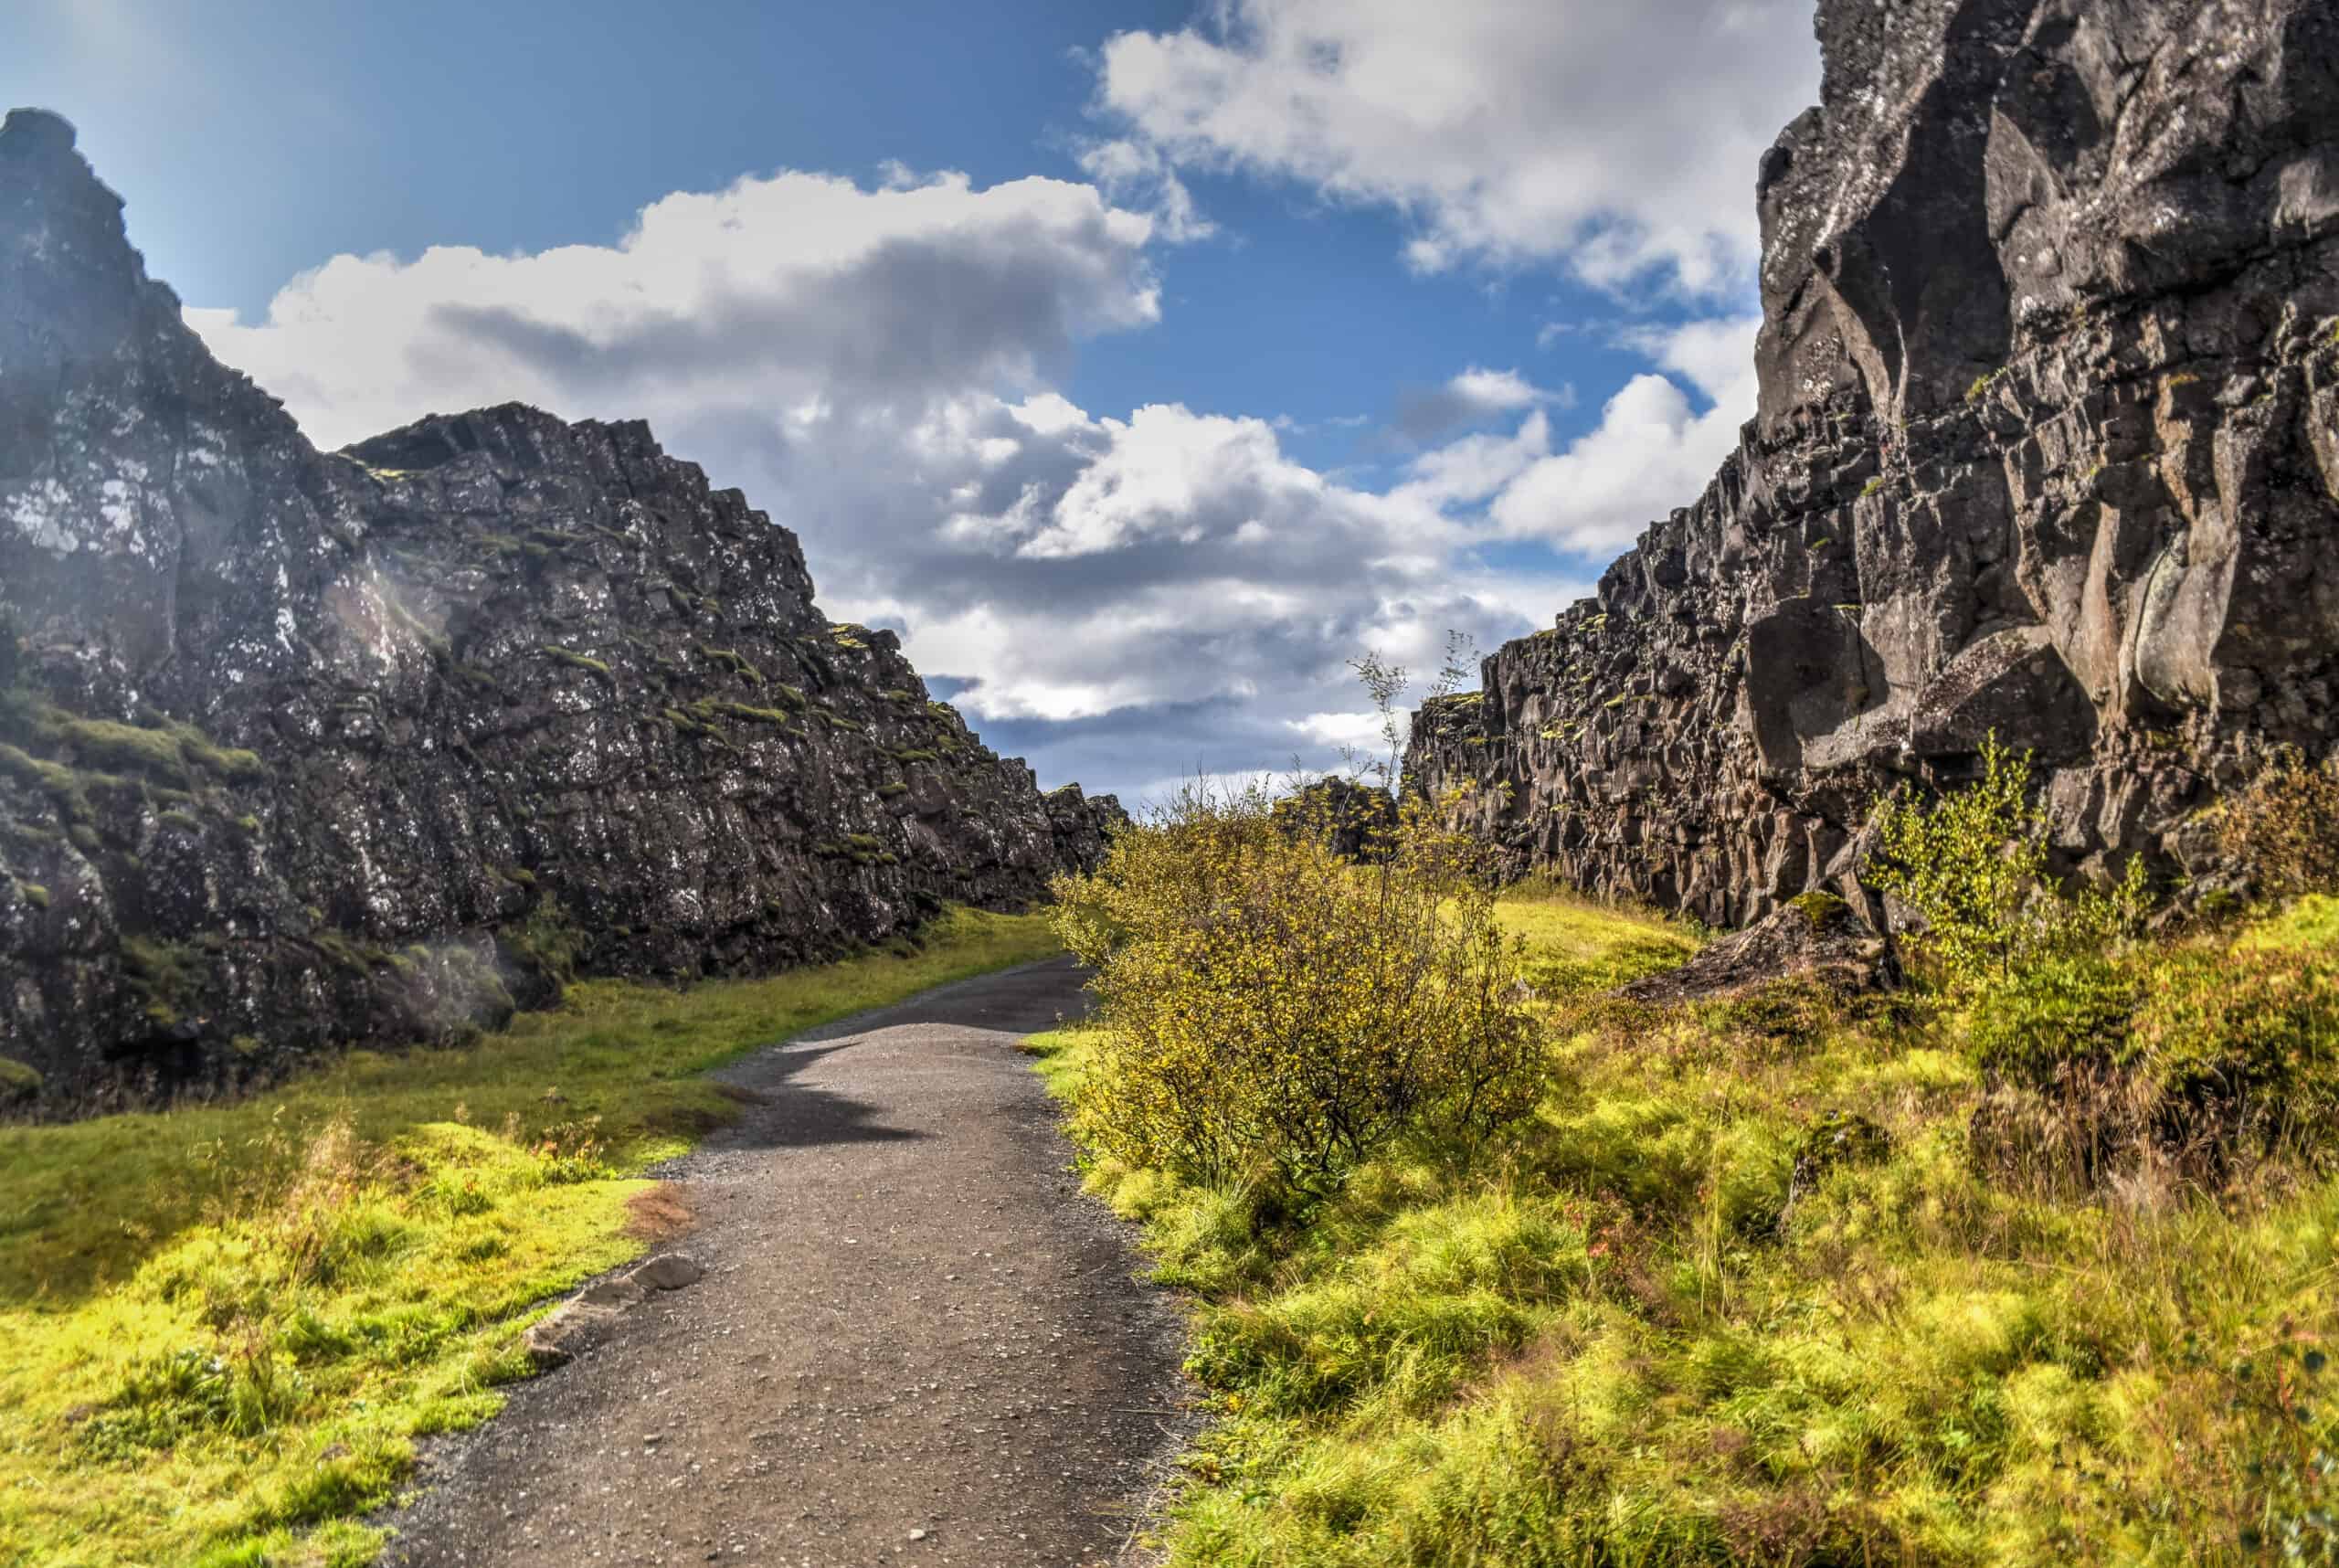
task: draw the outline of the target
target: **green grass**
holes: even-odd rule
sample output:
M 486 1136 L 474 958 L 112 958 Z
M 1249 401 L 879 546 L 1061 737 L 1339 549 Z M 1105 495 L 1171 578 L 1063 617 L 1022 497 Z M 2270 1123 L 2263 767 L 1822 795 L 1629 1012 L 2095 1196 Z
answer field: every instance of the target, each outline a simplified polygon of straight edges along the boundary
M 0 1130 L 0 1562 L 86 1568 L 115 1564 L 355 1564 L 371 1561 L 382 1537 L 355 1520 L 393 1495 L 420 1436 L 475 1425 L 501 1406 L 500 1385 L 528 1372 L 516 1341 L 547 1299 L 641 1250 L 661 1213 L 644 1167 L 683 1150 L 737 1107 L 700 1073 L 767 1042 L 931 986 L 1058 951 L 1043 918 L 956 911 L 930 929 L 923 949 L 677 991 L 603 980 L 575 986 L 565 1003 L 464 1050 L 353 1054 L 279 1091 L 239 1104 Z
M 2212 1195 L 2146 1165 L 2090 1192 L 2028 1184 L 1981 1170 L 1967 1133 L 1987 1095 L 1955 1013 L 1911 1001 L 1855 1003 L 1788 984 L 1740 1002 L 1654 1011 L 1593 994 L 1689 943 L 1662 924 L 1546 898 L 1510 905 L 1509 923 L 1529 937 L 1551 1014 L 1549 1087 L 1538 1118 L 1504 1149 L 1414 1149 L 1368 1166 L 1343 1193 L 1299 1218 L 1258 1211 L 1246 1192 L 1201 1190 L 1091 1157 L 1088 1185 L 1144 1227 L 1159 1277 L 1193 1294 L 1192 1372 L 1215 1417 L 1184 1461 L 1167 1543 L 1179 1565 L 1552 1564 L 2221 1564 L 2339 1562 L 2333 1473 L 2339 1450 L 2339 1182 L 2308 1164 L 2269 1165 Z M 2245 943 L 2327 944 L 2339 927 L 2339 901 L 2322 899 L 2256 926 Z M 1041 1073 L 1067 1098 L 1091 1066 L 1087 1035 L 1066 1032 L 1033 1042 Z

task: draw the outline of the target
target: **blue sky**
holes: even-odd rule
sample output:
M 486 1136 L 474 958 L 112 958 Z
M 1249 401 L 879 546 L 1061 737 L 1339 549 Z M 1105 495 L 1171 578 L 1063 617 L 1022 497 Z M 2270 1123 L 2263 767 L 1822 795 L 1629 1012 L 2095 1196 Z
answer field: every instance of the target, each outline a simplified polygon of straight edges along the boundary
M 1226 4 L 688 5 L 661 16 L 609 0 L 547 5 L 32 0 L 0 10 L 0 100 L 58 109 L 126 206 L 132 235 L 221 355 L 276 391 L 326 445 L 426 412 L 518 396 L 571 417 L 635 415 L 799 533 L 831 610 L 894 625 L 990 741 L 1060 779 L 1149 795 L 1180 774 L 1327 763 L 1363 728 L 1342 664 L 1366 646 L 1424 665 L 1452 625 L 1489 641 L 1546 621 L 1649 518 L 1690 500 L 1747 408 L 1754 157 L 1817 88 L 1805 0 L 1227 0 Z

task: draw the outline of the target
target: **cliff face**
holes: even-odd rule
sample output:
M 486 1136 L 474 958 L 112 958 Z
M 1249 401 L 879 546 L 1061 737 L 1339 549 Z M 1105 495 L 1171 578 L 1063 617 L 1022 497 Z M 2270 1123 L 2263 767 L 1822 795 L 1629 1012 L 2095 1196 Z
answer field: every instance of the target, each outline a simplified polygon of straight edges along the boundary
M 1759 171 L 1763 247 L 1759 413 L 1702 498 L 1650 528 L 1586 601 L 1484 662 L 1482 688 L 1419 715 L 1408 775 L 1418 788 L 1466 791 L 1456 810 L 1512 863 L 1735 926 L 1823 884 L 1856 893 L 1857 839 L 1876 795 L 1912 774 L 1948 783 L 1967 774 L 1985 735 L 2037 752 L 2056 849 L 2082 872 L 2135 853 L 2214 877 L 2199 810 L 2277 745 L 2329 754 L 2339 734 L 2339 13 L 2323 0 L 1821 0 L 1824 101 L 1785 130 Z
M 1037 895 L 1055 871 L 1093 862 L 1119 807 L 1071 787 L 1042 796 L 1022 763 L 996 757 L 926 691 L 891 633 L 831 624 L 819 612 L 797 539 L 690 464 L 666 457 L 642 424 L 569 423 L 517 405 L 422 422 L 335 454 L 314 450 L 275 401 L 212 358 L 125 241 L 118 200 L 95 179 L 61 120 L 19 111 L 0 132 L 0 1056 L 42 1075 L 37 1092 L 10 1071 L 0 1086 L 54 1108 L 268 1075 L 334 1046 L 452 1039 L 551 996 L 567 969 L 673 977 L 774 968 L 901 933 L 949 900 L 1012 906 Z

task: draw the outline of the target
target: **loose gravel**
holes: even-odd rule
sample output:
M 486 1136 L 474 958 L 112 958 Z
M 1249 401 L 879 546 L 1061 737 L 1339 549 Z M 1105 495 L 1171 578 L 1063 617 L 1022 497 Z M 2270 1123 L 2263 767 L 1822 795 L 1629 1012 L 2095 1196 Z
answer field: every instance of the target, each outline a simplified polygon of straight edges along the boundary
M 683 1185 L 698 1223 L 672 1245 L 706 1269 L 695 1285 L 654 1293 L 573 1364 L 516 1388 L 502 1416 L 424 1455 L 419 1498 L 388 1520 L 399 1534 L 386 1561 L 409 1568 L 499 1568 L 505 1564 L 1082 1565 L 1130 1562 L 1143 1512 L 1196 1417 L 1178 1372 L 1180 1319 L 1164 1293 L 1138 1283 L 1128 1229 L 1080 1192 L 1053 1107 L 1015 1043 L 1081 1010 L 1080 972 L 1063 959 L 958 983 L 757 1053 L 720 1075 L 753 1097 L 741 1121 L 662 1173 Z

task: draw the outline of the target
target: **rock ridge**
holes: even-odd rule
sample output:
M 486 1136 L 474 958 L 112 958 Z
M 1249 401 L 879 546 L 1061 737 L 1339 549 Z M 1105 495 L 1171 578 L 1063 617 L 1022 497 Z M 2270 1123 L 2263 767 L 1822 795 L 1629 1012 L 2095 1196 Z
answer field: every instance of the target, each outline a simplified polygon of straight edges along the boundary
M 566 421 L 520 404 L 425 419 L 331 454 L 313 449 L 278 401 L 212 357 L 126 239 L 121 209 L 56 115 L 17 110 L 0 130 L 0 1096 L 46 1115 L 264 1080 L 344 1046 L 454 1041 L 551 999 L 572 972 L 683 978 L 808 963 L 909 933 L 948 902 L 1020 907 L 1058 871 L 1092 863 L 1121 810 L 1071 785 L 1044 795 L 1023 763 L 994 755 L 926 688 L 891 634 L 822 616 L 796 536 L 661 448 L 641 422 Z
M 2282 747 L 2326 757 L 2339 742 L 2339 11 L 2313 0 L 1821 0 L 1822 102 L 1787 126 L 1758 171 L 1762 246 L 1758 412 L 1701 498 L 1651 526 L 1583 601 L 1483 662 L 1481 687 L 1417 714 L 1406 777 L 1500 849 L 1505 863 L 1740 927 L 1809 890 L 1835 890 L 1874 913 L 1857 879 L 1863 830 L 1875 799 L 1906 779 L 1948 785 L 1970 776 L 1985 736 L 2036 751 L 2058 863 L 2093 875 L 2139 855 L 2197 892 L 2228 878 L 2202 811 Z

